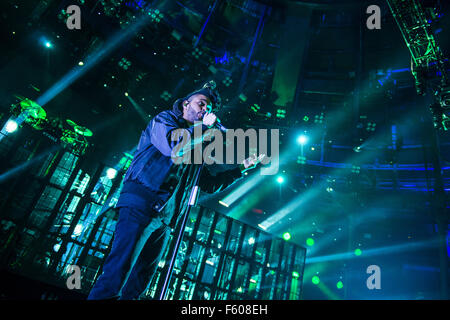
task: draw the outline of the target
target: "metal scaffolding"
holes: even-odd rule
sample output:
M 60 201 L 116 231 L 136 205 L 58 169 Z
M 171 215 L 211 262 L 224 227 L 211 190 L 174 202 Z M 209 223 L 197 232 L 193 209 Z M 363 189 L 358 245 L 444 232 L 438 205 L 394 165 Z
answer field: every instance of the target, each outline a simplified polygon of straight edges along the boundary
M 73 264 L 81 270 L 81 292 L 87 295 L 101 272 L 103 263 L 111 248 L 118 214 L 114 207 L 117 202 L 126 166 L 121 168 L 113 179 L 107 175 L 108 167 L 100 163 L 92 173 L 83 170 L 84 156 L 78 156 L 67 150 L 58 149 L 36 164 L 35 170 L 27 171 L 14 179 L 10 188 L 5 184 L 0 185 L 2 190 L 0 223 L 2 227 L 0 237 L 2 245 L 0 249 L 1 267 L 5 271 L 48 283 L 64 289 Z M 168 290 L 167 299 L 264 299 L 297 300 L 301 298 L 306 249 L 273 236 L 258 229 L 205 208 L 196 206 L 190 213 Z M 154 277 L 141 299 L 157 299 L 168 267 L 165 257 L 171 257 L 176 243 L 172 236 Z M 28 151 L 18 148 L 18 155 L 11 154 L 1 160 L 8 162 L 19 157 L 33 159 Z M 0 148 L 12 149 L 14 142 L 19 143 L 20 137 L 0 141 Z M 172 234 L 178 234 L 178 229 Z
M 416 80 L 416 84 L 420 85 L 425 80 L 422 79 L 421 70 L 427 69 L 433 66 L 440 72 L 443 82 L 447 83 L 448 79 L 444 65 L 445 58 L 440 48 L 436 43 L 431 27 L 432 19 L 428 18 L 421 4 L 416 0 L 386 0 L 401 32 L 405 42 L 411 54 L 412 62 L 412 71 Z
M 431 26 L 436 12 L 427 15 L 421 3 L 416 0 L 387 0 L 390 9 L 399 27 L 407 46 L 410 51 L 412 60 L 412 72 L 416 81 L 416 88 L 419 94 L 425 94 L 428 88 L 433 89 L 437 100 L 430 108 L 433 115 L 434 129 L 441 129 L 448 130 L 448 106 L 449 84 L 445 64 L 446 59 L 436 42 L 433 35 Z M 440 257 L 441 299 L 448 299 L 448 284 L 449 286 L 447 247 L 446 236 L 448 229 L 448 220 L 447 198 L 444 188 L 441 153 L 438 131 L 428 127 L 424 124 L 423 132 L 424 138 L 431 150 L 431 159 L 435 181 L 432 205 L 433 209 L 433 215 L 437 224 L 440 243 L 439 251 Z M 436 89 L 432 85 L 433 77 L 427 77 L 425 72 L 432 71 L 437 72 L 433 75 L 440 81 Z

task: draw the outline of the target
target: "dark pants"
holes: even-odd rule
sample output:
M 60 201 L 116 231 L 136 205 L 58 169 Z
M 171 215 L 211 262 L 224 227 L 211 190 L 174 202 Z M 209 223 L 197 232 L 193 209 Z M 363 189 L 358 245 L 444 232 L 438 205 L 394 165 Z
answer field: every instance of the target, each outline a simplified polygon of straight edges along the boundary
M 103 266 L 103 272 L 97 280 L 88 297 L 88 300 L 116 299 L 127 300 L 138 299 L 143 292 L 154 275 L 169 238 L 170 228 L 162 223 L 161 219 L 157 218 L 151 218 L 141 211 L 131 208 L 124 207 L 119 209 L 119 219 L 116 226 L 112 248 Z

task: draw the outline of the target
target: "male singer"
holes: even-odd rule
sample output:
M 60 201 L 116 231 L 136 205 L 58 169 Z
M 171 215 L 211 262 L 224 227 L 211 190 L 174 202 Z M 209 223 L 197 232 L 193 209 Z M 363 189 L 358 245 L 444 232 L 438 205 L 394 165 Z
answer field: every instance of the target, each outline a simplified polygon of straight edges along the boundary
M 220 97 L 215 88 L 215 83 L 211 81 L 200 89 L 175 102 L 172 109 L 161 112 L 152 120 L 142 134 L 132 163 L 125 176 L 122 190 L 116 207 L 119 211 L 119 217 L 116 227 L 111 251 L 104 264 L 103 271 L 89 294 L 88 300 L 118 299 L 127 300 L 138 299 L 151 280 L 161 259 L 170 234 L 186 208 L 198 164 L 175 164 L 172 157 L 172 151 L 179 141 L 172 141 L 172 132 L 183 127 L 192 137 L 195 125 L 201 125 L 203 133 L 218 123 L 216 115 L 212 112 L 220 107 Z M 236 168 L 213 175 L 209 171 L 207 165 L 203 168 L 199 185 L 200 189 L 209 193 L 220 191 L 242 177 L 242 172 L 256 166 L 263 158 L 252 156 Z

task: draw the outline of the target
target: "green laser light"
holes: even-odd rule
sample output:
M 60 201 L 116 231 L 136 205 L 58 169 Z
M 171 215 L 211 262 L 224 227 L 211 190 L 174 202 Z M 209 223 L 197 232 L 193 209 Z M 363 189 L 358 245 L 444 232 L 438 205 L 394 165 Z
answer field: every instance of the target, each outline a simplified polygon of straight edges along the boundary
M 314 239 L 310 238 L 309 237 L 306 241 L 306 244 L 309 246 L 313 246 L 315 242 L 314 243 Z

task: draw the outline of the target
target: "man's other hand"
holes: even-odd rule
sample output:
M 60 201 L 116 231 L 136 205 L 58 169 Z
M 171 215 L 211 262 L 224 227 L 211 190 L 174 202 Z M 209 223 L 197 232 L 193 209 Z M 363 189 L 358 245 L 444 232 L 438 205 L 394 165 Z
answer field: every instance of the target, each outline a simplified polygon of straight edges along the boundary
M 266 154 L 261 154 L 258 156 L 255 154 L 253 154 L 253 155 L 246 159 L 245 159 L 241 165 L 241 170 L 242 172 L 246 171 L 255 167 L 264 159 L 265 155 Z

